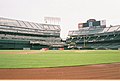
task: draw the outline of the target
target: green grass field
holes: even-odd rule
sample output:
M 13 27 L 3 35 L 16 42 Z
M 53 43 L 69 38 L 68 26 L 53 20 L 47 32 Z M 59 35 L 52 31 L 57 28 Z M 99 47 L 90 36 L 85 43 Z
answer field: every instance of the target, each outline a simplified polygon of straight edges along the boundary
M 68 51 L 58 51 L 60 50 L 52 51 L 39 51 L 41 50 L 33 51 L 16 50 L 12 51 L 6 50 L 1 50 L 0 53 L 0 68 L 36 68 L 51 67 L 68 66 L 78 66 L 83 65 L 98 64 L 111 63 L 120 62 L 120 51 L 118 50 L 97 50 L 89 51 L 85 50 L 81 51 L 74 50 Z M 21 53 L 22 54 L 17 54 L 17 53 Z M 32 55 L 31 53 L 32 51 Z M 26 53 L 27 52 L 29 53 Z

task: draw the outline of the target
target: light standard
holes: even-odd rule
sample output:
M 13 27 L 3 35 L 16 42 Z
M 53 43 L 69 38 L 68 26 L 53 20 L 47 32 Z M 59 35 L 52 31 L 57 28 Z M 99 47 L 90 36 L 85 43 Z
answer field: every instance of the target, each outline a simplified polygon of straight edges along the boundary
M 86 40 L 84 35 L 84 47 L 86 47 Z
M 86 47 L 86 37 L 88 36 L 84 35 L 84 47 Z

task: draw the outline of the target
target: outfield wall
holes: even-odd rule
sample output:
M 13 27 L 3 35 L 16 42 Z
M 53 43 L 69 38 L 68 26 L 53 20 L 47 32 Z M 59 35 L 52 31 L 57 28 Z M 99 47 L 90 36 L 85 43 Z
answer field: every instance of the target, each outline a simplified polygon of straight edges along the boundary
M 47 48 L 49 46 L 45 45 L 35 44 L 34 45 L 29 43 L 31 42 L 29 41 L 15 40 L 0 40 L 0 49 L 5 50 L 7 50 L 14 49 L 19 50 L 17 49 L 22 50 L 25 48 L 29 48 L 35 50 L 39 50 L 43 48 Z

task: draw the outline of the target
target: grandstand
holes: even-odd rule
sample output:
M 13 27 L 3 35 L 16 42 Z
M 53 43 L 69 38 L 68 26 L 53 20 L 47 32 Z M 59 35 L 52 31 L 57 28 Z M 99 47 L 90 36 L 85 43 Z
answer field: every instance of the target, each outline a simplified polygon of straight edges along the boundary
M 100 21 L 93 20 L 95 21 L 93 21 L 89 20 L 85 23 L 80 23 L 78 25 L 79 30 L 77 30 L 69 31 L 68 37 L 69 36 L 66 41 L 67 45 L 68 43 L 68 48 L 71 49 L 120 49 L 120 25 L 113 26 L 107 27 L 106 26 L 104 22 L 104 24 Z M 85 24 L 85 27 L 84 25 Z
M 0 49 L 43 49 L 41 48 L 57 49 L 63 47 L 64 47 L 64 43 L 62 42 L 61 41 L 60 34 L 61 28 L 60 30 L 60 25 L 48 24 L 47 23 L 43 24 L 30 22 L 18 20 L 4 18 L 0 17 Z

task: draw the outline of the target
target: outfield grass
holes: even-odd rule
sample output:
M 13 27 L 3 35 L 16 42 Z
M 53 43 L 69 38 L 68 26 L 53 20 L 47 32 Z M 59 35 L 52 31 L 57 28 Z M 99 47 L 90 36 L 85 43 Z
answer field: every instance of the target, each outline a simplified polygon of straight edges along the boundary
M 14 50 L 16 51 L 2 50 L 0 52 L 0 68 L 34 68 L 51 67 L 68 66 L 76 66 L 83 65 L 96 64 L 111 63 L 120 62 L 120 51 L 116 50 L 104 50 L 88 51 L 85 50 L 81 51 L 73 51 L 75 50 L 69 51 L 58 51 L 60 50 L 54 51 L 37 51 L 37 55 L 35 52 L 35 54 L 7 54 L 5 53 L 9 53 L 14 52 L 12 53 L 22 52 L 24 53 L 25 51 L 24 52 L 19 50 L 20 51 Z M 34 51 L 30 51 L 28 52 L 32 52 Z

